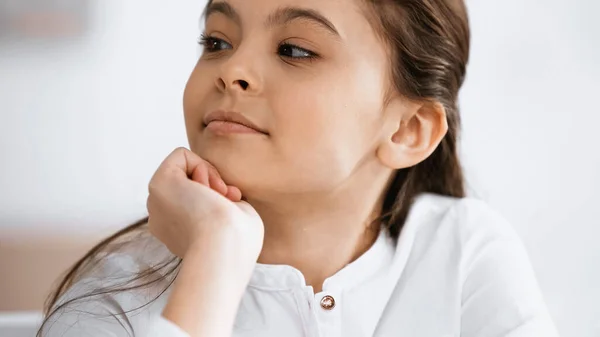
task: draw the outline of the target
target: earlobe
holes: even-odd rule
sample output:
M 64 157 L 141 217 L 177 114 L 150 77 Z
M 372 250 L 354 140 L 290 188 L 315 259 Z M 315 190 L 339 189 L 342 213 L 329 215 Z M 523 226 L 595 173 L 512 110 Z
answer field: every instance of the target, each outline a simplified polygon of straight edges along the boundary
M 440 102 L 424 102 L 419 104 L 410 104 L 409 109 L 405 109 L 400 120 L 396 119 L 395 123 L 396 127 L 390 126 L 384 136 L 377 152 L 377 156 L 384 165 L 393 169 L 398 169 L 410 167 L 415 165 L 429 157 L 437 147 L 447 132 L 448 127 L 445 108 Z

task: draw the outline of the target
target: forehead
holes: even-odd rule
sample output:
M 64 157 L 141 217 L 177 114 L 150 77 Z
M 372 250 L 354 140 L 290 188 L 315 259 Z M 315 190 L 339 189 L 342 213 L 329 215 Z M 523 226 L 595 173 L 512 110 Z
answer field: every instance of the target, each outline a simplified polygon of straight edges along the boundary
M 209 0 L 208 4 L 220 2 L 227 3 L 237 8 L 254 9 L 255 13 L 268 12 L 280 7 L 290 6 L 295 7 L 308 8 L 338 11 L 340 10 L 347 9 L 350 5 L 358 9 L 358 5 L 363 2 L 359 0 Z
M 238 14 L 242 28 L 263 24 L 267 26 L 267 21 L 272 14 L 279 10 L 286 8 L 292 8 L 313 11 L 321 15 L 333 24 L 335 28 L 343 38 L 352 35 L 356 32 L 363 32 L 372 30 L 366 16 L 364 4 L 361 0 L 211 0 L 208 4 L 226 3 Z

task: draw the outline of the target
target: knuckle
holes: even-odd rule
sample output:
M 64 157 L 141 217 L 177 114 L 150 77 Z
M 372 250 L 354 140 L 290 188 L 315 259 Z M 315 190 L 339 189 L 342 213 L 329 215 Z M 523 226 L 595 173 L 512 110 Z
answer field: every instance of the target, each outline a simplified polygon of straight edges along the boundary
M 152 180 L 148 185 L 148 191 L 150 195 L 155 194 L 157 192 L 158 188 L 156 181 Z M 150 199 L 150 196 L 149 197 Z
M 207 162 L 205 162 L 204 166 L 206 167 L 208 171 L 217 177 L 220 177 L 220 175 L 217 169 L 209 163 Z
M 173 152 L 175 154 L 184 154 L 188 152 L 188 151 L 185 147 L 179 146 L 181 147 L 177 147 Z

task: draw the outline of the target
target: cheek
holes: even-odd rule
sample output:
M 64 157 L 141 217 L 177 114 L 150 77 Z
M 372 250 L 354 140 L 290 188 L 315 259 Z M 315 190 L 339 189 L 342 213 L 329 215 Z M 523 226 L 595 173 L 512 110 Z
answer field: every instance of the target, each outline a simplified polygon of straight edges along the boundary
M 196 138 L 200 136 L 201 119 L 209 106 L 207 106 L 211 101 L 209 97 L 213 91 L 214 85 L 211 80 L 210 69 L 197 65 L 187 82 L 183 95 L 183 106 L 185 125 L 189 142 L 192 149 L 197 146 Z M 213 105 L 215 100 L 213 99 Z
M 362 158 L 372 150 L 374 134 L 379 127 L 379 114 L 381 102 L 377 88 L 362 88 L 362 83 L 354 77 L 344 73 L 338 74 L 328 73 L 312 80 L 285 87 L 281 86 L 272 103 L 272 110 L 275 116 L 277 134 L 276 145 L 279 151 L 286 159 L 286 165 L 302 178 L 302 182 L 324 187 L 337 184 L 348 178 Z

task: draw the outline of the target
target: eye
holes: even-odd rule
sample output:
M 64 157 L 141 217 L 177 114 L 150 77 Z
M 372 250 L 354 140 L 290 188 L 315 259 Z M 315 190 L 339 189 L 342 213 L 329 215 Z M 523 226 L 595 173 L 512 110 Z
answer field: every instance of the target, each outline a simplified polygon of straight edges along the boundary
M 230 44 L 223 40 L 218 38 L 209 36 L 202 34 L 198 42 L 204 49 L 207 53 L 211 53 L 234 48 Z
M 284 43 L 279 46 L 277 53 L 281 56 L 286 58 L 295 59 L 313 59 L 318 57 L 318 55 L 311 51 L 289 43 Z

